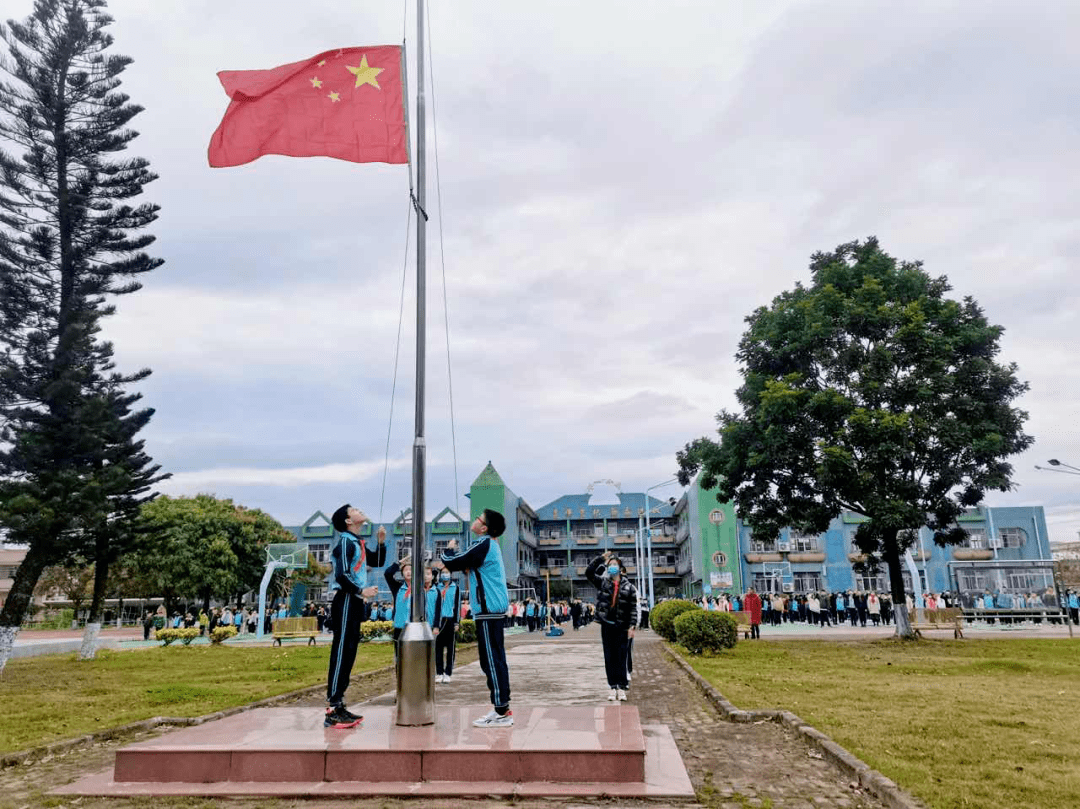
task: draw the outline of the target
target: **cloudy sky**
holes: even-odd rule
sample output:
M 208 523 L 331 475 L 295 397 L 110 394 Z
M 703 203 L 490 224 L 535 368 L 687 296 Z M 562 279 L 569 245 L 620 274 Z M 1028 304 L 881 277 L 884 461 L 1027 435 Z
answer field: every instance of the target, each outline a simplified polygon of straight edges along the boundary
M 1080 106 L 1076 102 L 1080 5 L 1063 2 L 863 2 L 471 2 L 433 3 L 430 20 L 457 445 L 458 502 L 488 459 L 534 507 L 602 478 L 635 492 L 673 477 L 675 451 L 692 438 L 713 432 L 715 411 L 732 406 L 740 375 L 732 356 L 747 313 L 804 279 L 810 253 L 876 233 L 887 251 L 950 277 L 956 296 L 973 295 L 1004 328 L 1003 358 L 1019 364 L 1035 447 L 1015 460 L 1017 491 L 990 496 L 991 505 L 1044 504 L 1054 540 L 1075 539 L 1080 525 L 1080 478 L 1034 470 L 1052 456 L 1080 465 L 1077 283 Z M 154 369 L 142 391 L 157 415 L 146 433 L 152 455 L 173 474 L 168 493 L 212 492 L 267 511 L 289 525 L 347 499 L 390 520 L 409 504 L 413 401 L 414 274 L 410 266 L 386 492 L 382 488 L 406 239 L 407 173 L 404 167 L 270 156 L 238 169 L 208 169 L 205 146 L 227 104 L 216 71 L 273 67 L 337 47 L 415 42 L 415 13 L 398 2 L 247 0 L 111 0 L 117 51 L 134 57 L 123 87 L 146 111 L 133 122 L 141 134 L 132 147 L 161 175 L 145 196 L 162 206 L 155 252 L 167 260 L 108 326 L 123 366 Z M 429 515 L 456 503 L 434 160 L 429 163 Z M 4 15 L 26 16 L 31 0 L 12 0 Z

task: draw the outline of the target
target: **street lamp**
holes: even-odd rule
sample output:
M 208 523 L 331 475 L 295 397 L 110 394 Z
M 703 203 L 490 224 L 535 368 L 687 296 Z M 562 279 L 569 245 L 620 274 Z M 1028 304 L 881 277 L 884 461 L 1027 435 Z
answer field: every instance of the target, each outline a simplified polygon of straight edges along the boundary
M 1059 473 L 1074 475 L 1080 475 L 1080 468 L 1071 465 L 1063 462 L 1057 459 L 1051 459 L 1047 461 L 1054 468 L 1050 469 L 1036 465 L 1035 468 L 1041 471 L 1049 471 Z M 1059 467 L 1066 467 L 1064 468 L 1057 468 Z
M 651 511 L 649 501 L 649 492 L 655 489 L 664 487 L 672 484 L 678 482 L 677 479 L 671 479 L 664 482 L 645 489 L 645 506 L 646 528 L 645 536 L 646 544 L 646 558 L 648 573 L 647 580 L 648 588 L 647 601 L 651 612 L 655 604 L 654 597 L 653 570 L 651 548 Z

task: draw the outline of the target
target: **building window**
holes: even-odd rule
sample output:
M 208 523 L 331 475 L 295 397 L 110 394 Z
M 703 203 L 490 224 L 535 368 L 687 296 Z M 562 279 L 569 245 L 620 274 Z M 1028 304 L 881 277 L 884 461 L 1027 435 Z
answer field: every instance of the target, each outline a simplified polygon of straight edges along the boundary
M 1042 591 L 1053 586 L 1053 578 L 1052 571 L 1045 568 L 1039 569 L 1006 569 L 1006 585 L 1005 589 L 1010 592 L 1028 594 Z
M 572 533 L 574 537 L 588 537 L 592 535 L 592 530 L 585 528 L 573 528 Z
M 776 552 L 777 542 L 775 539 L 758 539 L 751 537 L 751 551 L 757 553 L 769 553 Z
M 987 538 L 985 529 L 964 529 L 967 534 L 967 539 L 964 546 L 971 549 L 987 549 Z
M 308 591 L 307 596 L 307 600 L 313 603 L 319 604 L 326 600 L 326 588 L 323 586 L 312 586 Z
M 308 545 L 309 553 L 314 557 L 317 562 L 325 564 L 329 561 L 330 551 L 330 544 L 319 543 L 317 544 L 313 543 Z
M 1020 528 L 1003 528 L 998 531 L 1002 547 L 1007 548 L 1022 548 L 1026 542 L 1027 536 L 1025 531 Z
M 964 569 L 962 568 L 957 570 L 957 576 L 958 586 L 961 592 L 972 592 L 983 593 L 987 588 L 987 580 L 985 575 L 980 571 L 973 569 Z
M 619 536 L 618 523 L 614 520 L 607 522 L 607 536 Z
M 791 530 L 789 540 L 792 544 L 793 550 L 801 552 L 818 551 L 818 539 L 817 535 L 805 534 Z
M 603 523 L 596 523 L 593 525 L 592 536 L 598 536 L 596 537 L 604 536 L 605 532 Z
M 884 575 L 864 575 L 854 574 L 857 589 L 867 592 L 883 593 L 887 591 Z
M 793 575 L 794 587 L 794 591 L 798 593 L 804 593 L 812 591 L 817 591 L 821 589 L 821 578 L 820 573 L 812 572 L 795 572 Z
M 779 590 L 779 581 L 775 578 L 771 576 L 767 576 L 761 573 L 754 573 L 752 583 L 755 590 L 760 593 L 768 593 L 773 592 L 774 583 Z
M 902 578 L 906 595 L 907 594 L 913 594 L 914 590 L 910 573 L 908 570 L 902 570 Z M 926 570 L 919 570 L 919 576 L 922 593 L 927 593 Z

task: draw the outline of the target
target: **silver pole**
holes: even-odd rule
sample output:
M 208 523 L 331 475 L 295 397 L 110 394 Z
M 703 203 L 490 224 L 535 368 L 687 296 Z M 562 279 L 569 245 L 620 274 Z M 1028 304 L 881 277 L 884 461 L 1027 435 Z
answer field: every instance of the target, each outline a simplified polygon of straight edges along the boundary
M 418 66 L 416 139 L 417 145 L 417 272 L 415 434 L 413 452 L 412 522 L 412 571 L 410 620 L 400 636 L 397 660 L 397 711 L 396 724 L 413 726 L 433 724 L 435 719 L 434 686 L 434 636 L 426 621 L 425 564 L 423 549 L 426 530 L 424 493 L 426 447 L 424 411 L 425 397 L 426 281 L 425 265 L 426 253 L 426 223 L 425 214 L 426 188 L 425 144 L 426 138 L 424 48 L 424 0 L 417 0 L 417 62 Z

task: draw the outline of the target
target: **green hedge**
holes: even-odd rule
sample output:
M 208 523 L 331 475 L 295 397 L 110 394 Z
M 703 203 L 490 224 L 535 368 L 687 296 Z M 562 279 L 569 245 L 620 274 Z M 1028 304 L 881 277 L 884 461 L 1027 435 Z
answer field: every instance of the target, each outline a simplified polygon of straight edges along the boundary
M 677 617 L 690 610 L 701 610 L 700 606 L 690 601 L 682 599 L 673 599 L 662 602 L 652 610 L 649 617 L 650 625 L 656 632 L 670 642 L 675 642 L 676 638 L 674 622 Z
M 367 642 L 382 636 L 391 636 L 393 629 L 393 625 L 392 621 L 365 621 L 361 626 L 361 642 Z
M 209 636 L 212 645 L 218 645 L 224 642 L 224 641 L 237 635 L 237 630 L 235 626 L 231 625 L 220 625 L 215 627 Z
M 456 641 L 463 643 L 471 643 L 476 641 L 476 625 L 474 620 L 468 619 L 464 619 L 458 623 L 456 631 Z
M 691 654 L 699 655 L 706 651 L 717 652 L 735 647 L 737 640 L 737 620 L 727 612 L 699 610 L 685 611 L 675 619 L 674 624 L 677 642 L 686 648 Z
M 200 631 L 196 628 L 166 628 L 155 631 L 155 639 L 163 641 L 163 645 L 167 646 L 179 639 L 185 646 L 190 645 L 193 640 L 200 635 Z

